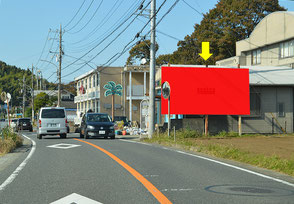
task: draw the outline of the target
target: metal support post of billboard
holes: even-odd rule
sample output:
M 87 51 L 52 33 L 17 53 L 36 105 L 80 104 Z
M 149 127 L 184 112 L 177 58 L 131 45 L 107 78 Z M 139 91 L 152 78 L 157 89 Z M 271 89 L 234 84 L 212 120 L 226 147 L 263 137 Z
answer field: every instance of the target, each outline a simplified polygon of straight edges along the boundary
M 243 135 L 242 134 L 242 119 L 240 115 L 238 117 L 238 126 L 239 136 Z
M 208 115 L 205 115 L 205 136 L 209 135 L 208 134 Z
M 242 119 L 240 114 L 238 117 L 238 128 L 239 136 L 243 135 L 242 134 Z M 238 68 L 240 68 L 240 64 L 238 64 Z
M 170 97 L 168 97 L 168 137 L 170 137 L 170 128 L 171 124 L 170 113 Z

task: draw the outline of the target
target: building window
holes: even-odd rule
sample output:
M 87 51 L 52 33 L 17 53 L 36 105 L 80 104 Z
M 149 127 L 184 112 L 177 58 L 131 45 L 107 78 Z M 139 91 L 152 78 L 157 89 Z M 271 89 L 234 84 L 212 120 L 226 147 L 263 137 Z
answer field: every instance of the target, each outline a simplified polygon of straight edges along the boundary
M 95 75 L 93 75 L 93 87 L 97 86 L 94 84 L 96 83 L 95 79 Z
M 98 87 L 99 85 L 99 73 L 97 73 L 97 83 L 96 83 Z
M 294 56 L 294 40 L 290 40 L 292 41 L 288 41 L 286 42 L 280 43 L 280 56 L 281 58 L 285 58 L 289 57 Z
M 253 116 L 260 116 L 261 114 L 260 106 L 261 107 L 260 93 L 250 93 L 250 115 Z
M 90 75 L 89 80 L 89 88 L 91 88 L 92 84 L 92 77 Z
M 285 117 L 284 104 L 285 103 L 278 103 L 278 116 L 281 117 Z
M 255 64 L 260 64 L 261 62 L 261 49 L 256 49 L 258 50 L 253 50 L 252 53 L 252 62 L 253 66 Z
M 87 83 L 88 83 L 87 79 L 85 79 L 85 89 L 87 89 Z

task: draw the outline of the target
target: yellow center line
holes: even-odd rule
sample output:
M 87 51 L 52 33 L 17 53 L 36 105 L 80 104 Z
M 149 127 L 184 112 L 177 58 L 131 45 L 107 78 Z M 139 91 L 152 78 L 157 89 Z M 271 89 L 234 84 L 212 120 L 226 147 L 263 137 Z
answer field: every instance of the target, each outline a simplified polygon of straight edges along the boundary
M 110 157 L 115 161 L 118 163 L 133 175 L 138 181 L 142 183 L 149 192 L 161 203 L 167 204 L 171 204 L 171 201 L 170 201 L 150 182 L 143 176 L 133 168 L 123 161 L 111 153 L 104 149 L 96 145 L 89 142 L 84 141 L 79 139 L 74 139 L 76 140 L 90 145 L 98 149 L 109 156 Z

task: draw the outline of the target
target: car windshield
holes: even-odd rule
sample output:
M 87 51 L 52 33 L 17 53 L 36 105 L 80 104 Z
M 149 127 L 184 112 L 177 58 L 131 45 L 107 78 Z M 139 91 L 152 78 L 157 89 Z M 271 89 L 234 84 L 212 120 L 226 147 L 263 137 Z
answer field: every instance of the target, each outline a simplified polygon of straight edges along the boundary
M 12 122 L 17 122 L 17 119 L 13 119 Z
M 63 118 L 65 117 L 65 113 L 64 109 L 43 109 L 42 111 L 41 118 Z
M 111 121 L 110 117 L 106 114 L 92 114 L 87 116 L 87 120 L 90 122 L 111 122 Z
M 19 119 L 19 122 L 24 123 L 22 122 L 29 123 L 30 121 L 30 119 Z

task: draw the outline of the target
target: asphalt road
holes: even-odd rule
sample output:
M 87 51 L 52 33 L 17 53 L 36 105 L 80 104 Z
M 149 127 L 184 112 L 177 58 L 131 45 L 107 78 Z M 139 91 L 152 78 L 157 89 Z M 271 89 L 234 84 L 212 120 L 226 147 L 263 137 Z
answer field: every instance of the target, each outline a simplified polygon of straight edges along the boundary
M 36 142 L 35 146 L 27 145 L 22 148 L 16 153 L 0 158 L 0 203 L 26 204 L 37 203 L 66 203 L 70 204 L 93 203 L 169 203 L 290 203 L 294 203 L 294 184 L 289 183 L 249 171 L 214 160 L 207 159 L 183 152 L 154 145 L 148 145 L 136 142 L 131 139 L 117 139 L 113 140 L 96 138 L 87 140 L 79 139 L 78 134 L 70 133 L 67 139 L 46 136 L 42 140 L 38 140 L 35 133 L 22 133 Z M 10 178 L 8 185 L 3 185 L 6 181 Z

